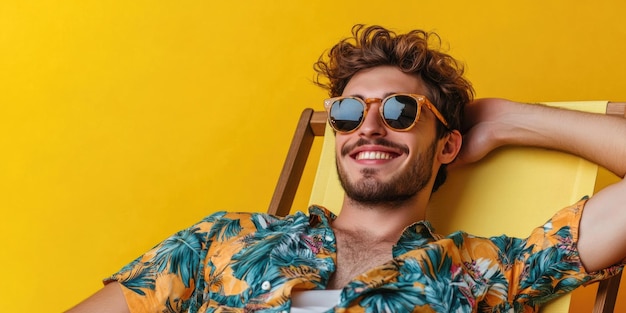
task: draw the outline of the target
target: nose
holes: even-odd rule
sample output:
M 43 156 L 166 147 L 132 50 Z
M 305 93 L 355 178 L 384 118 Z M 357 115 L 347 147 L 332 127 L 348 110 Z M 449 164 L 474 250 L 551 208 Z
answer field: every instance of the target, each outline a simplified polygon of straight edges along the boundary
M 379 108 L 381 104 L 380 99 L 375 99 L 378 101 L 372 101 L 368 103 L 369 105 L 368 111 L 365 116 L 362 124 L 358 130 L 360 136 L 369 137 L 371 138 L 376 137 L 383 137 L 387 135 L 387 130 L 382 120 L 383 117 L 380 114 Z

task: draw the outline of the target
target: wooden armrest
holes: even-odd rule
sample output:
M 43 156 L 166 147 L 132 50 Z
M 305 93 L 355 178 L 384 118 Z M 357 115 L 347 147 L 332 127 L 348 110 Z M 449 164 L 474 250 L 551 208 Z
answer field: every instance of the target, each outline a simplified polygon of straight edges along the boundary
M 607 106 L 606 113 L 608 115 L 617 115 L 626 118 L 626 102 L 609 102 Z

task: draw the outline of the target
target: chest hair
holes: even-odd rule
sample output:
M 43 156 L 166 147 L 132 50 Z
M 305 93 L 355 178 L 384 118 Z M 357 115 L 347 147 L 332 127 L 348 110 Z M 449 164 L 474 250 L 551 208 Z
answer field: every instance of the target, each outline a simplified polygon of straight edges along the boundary
M 341 289 L 350 281 L 358 275 L 364 273 L 372 268 L 392 260 L 392 248 L 396 241 L 389 241 L 377 239 L 365 233 L 352 233 L 335 230 L 337 242 L 337 258 L 336 271 L 331 277 L 327 289 Z

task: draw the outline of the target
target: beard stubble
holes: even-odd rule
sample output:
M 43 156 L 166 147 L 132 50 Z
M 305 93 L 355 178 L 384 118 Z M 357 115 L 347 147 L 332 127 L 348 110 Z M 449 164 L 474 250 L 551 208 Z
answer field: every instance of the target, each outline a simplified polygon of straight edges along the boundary
M 426 187 L 433 175 L 432 168 L 437 142 L 436 138 L 429 146 L 427 150 L 421 153 L 411 161 L 406 171 L 400 173 L 393 176 L 388 182 L 383 182 L 376 178 L 377 169 L 369 168 L 365 168 L 361 170 L 361 177 L 355 181 L 350 181 L 345 171 L 337 161 L 337 170 L 340 182 L 347 196 L 354 201 L 364 204 L 391 204 L 403 202 L 411 198 Z M 400 148 L 408 152 L 408 148 L 401 147 L 384 139 L 377 139 L 375 144 Z M 360 145 L 366 143 L 358 142 L 354 145 Z M 341 154 L 347 154 L 347 148 Z

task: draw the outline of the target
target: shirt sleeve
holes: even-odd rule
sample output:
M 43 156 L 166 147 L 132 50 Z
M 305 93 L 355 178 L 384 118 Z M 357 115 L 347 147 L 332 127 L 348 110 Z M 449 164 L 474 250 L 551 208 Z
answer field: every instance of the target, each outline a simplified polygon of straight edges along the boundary
M 570 292 L 579 286 L 605 279 L 620 272 L 624 264 L 617 264 L 609 268 L 591 273 L 586 271 L 580 259 L 577 247 L 579 232 L 579 226 L 583 210 L 588 199 L 586 197 L 577 203 L 559 211 L 545 224 L 535 229 L 527 239 L 521 241 L 519 249 L 511 268 L 511 279 L 518 280 L 517 301 L 527 302 L 532 306 L 542 304 L 566 293 Z
M 191 296 L 201 278 L 202 268 L 209 236 L 213 223 L 219 212 L 196 224 L 173 235 L 160 243 L 153 248 L 124 267 L 120 271 L 105 279 L 105 284 L 115 281 L 119 282 L 123 287 L 124 296 L 131 312 L 180 312 L 186 309 Z

